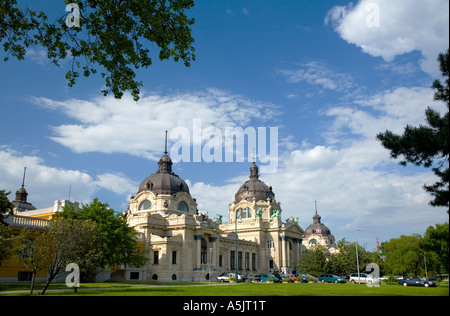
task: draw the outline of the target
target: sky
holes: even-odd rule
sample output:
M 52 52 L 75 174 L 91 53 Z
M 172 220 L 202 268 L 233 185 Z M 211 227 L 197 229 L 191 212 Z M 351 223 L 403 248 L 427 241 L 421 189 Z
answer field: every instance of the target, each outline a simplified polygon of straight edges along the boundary
M 80 78 L 74 87 L 69 87 L 64 76 L 71 64 L 64 60 L 59 68 L 48 61 L 44 49 L 31 46 L 24 61 L 11 60 L 0 63 L 0 189 L 11 191 L 10 200 L 21 186 L 24 168 L 28 168 L 25 183 L 29 200 L 37 209 L 51 206 L 55 200 L 68 199 L 88 203 L 96 197 L 118 212 L 126 211 L 131 196 L 136 194 L 140 183 L 157 169 L 157 162 L 164 152 L 165 131 L 168 131 L 168 151 L 174 162 L 173 171 L 186 181 L 200 211 L 211 217 L 220 214 L 228 222 L 228 208 L 240 186 L 248 179 L 250 165 L 254 159 L 260 170 L 260 179 L 273 188 L 277 201 L 281 202 L 282 220 L 298 216 L 300 226 L 305 230 L 312 222 L 316 202 L 318 212 L 337 240 L 357 241 L 370 250 L 375 250 L 377 237 L 382 242 L 402 235 L 423 234 L 428 226 L 449 221 L 446 209 L 429 206 L 430 196 L 422 186 L 437 181 L 431 170 L 414 166 L 401 167 L 375 137 L 379 133 L 388 130 L 401 134 L 406 125 L 424 124 L 425 110 L 431 107 L 443 113 L 447 110 L 444 104 L 433 100 L 432 81 L 440 76 L 437 55 L 449 48 L 449 0 L 389 0 L 330 1 L 211 0 L 198 2 L 186 13 L 196 21 L 192 27 L 196 59 L 188 69 L 180 62 L 158 60 L 156 51 L 151 68 L 137 70 L 137 79 L 143 82 L 139 102 L 126 93 L 120 100 L 101 94 L 105 84 L 100 77 Z M 47 10 L 58 17 L 67 14 L 63 0 L 47 1 L 19 1 L 36 9 Z M 247 131 L 251 141 L 241 148 L 228 147 L 226 135 L 230 131 Z

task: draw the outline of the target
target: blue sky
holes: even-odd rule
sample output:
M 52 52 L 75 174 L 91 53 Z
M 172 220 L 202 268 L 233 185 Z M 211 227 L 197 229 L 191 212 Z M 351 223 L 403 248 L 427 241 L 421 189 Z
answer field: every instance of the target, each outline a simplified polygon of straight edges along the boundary
M 376 134 L 387 129 L 400 133 L 406 124 L 417 125 L 423 123 L 425 109 L 430 106 L 443 112 L 446 106 L 433 101 L 432 81 L 439 76 L 437 54 L 448 49 L 448 0 L 403 0 L 317 1 L 222 1 L 198 1 L 188 14 L 196 19 L 193 31 L 197 59 L 188 69 L 181 63 L 155 60 L 151 68 L 138 70 L 138 79 L 144 81 L 140 101 L 136 104 L 128 94 L 120 100 L 102 96 L 103 83 L 100 77 L 82 78 L 70 89 L 64 78 L 69 62 L 63 62 L 59 68 L 49 63 L 40 47 L 33 47 L 27 54 L 26 61 L 9 60 L 0 64 L 0 129 L 0 188 L 14 192 L 21 186 L 23 167 L 27 167 L 26 187 L 29 201 L 39 208 L 50 206 L 54 200 L 67 198 L 71 187 L 71 199 L 86 203 L 97 197 L 118 211 L 126 210 L 129 197 L 137 192 L 140 182 L 157 169 L 157 161 L 164 151 L 164 130 L 173 136 L 177 129 L 183 128 L 193 135 L 193 122 L 201 121 L 202 131 L 213 130 L 223 133 L 228 128 L 278 128 L 277 170 L 261 174 L 260 179 L 272 187 L 282 207 L 282 218 L 299 217 L 301 227 L 305 229 L 312 221 L 315 200 L 322 219 L 337 239 L 354 240 L 355 231 L 361 228 L 357 239 L 371 250 L 375 248 L 377 237 L 384 241 L 402 234 L 423 233 L 429 225 L 449 221 L 445 209 L 429 207 L 430 197 L 421 186 L 436 181 L 430 170 L 411 166 L 402 168 L 376 140 Z M 174 164 L 174 171 L 189 184 L 191 195 L 197 199 L 199 210 L 211 216 L 222 214 L 227 221 L 229 203 L 248 176 L 253 154 L 245 149 L 245 162 L 183 161 Z M 65 4 L 61 1 L 22 1 L 37 9 L 47 10 L 56 16 L 65 14 Z M 256 161 L 260 167 L 264 166 L 256 149 Z M 178 140 L 169 138 L 169 150 Z

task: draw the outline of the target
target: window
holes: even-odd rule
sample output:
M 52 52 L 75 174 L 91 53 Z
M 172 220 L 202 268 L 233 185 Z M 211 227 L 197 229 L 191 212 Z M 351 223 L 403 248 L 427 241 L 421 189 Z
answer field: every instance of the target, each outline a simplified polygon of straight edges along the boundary
M 31 281 L 32 279 L 32 272 L 28 271 L 19 271 L 18 274 L 18 281 Z
M 316 239 L 312 239 L 309 241 L 309 245 L 316 245 L 317 244 L 317 240 Z
M 153 253 L 153 264 L 159 264 L 159 251 L 155 250 Z
M 189 212 L 189 208 L 187 204 L 183 201 L 182 201 L 180 202 L 179 203 L 177 208 L 179 211 L 188 212 Z
M 152 204 L 151 201 L 147 200 L 145 200 L 139 205 L 139 209 L 140 211 L 145 210 L 149 210 L 152 208 Z
M 203 264 L 207 264 L 207 243 L 205 239 L 203 237 L 201 240 L 201 263 Z
M 252 253 L 252 270 L 256 270 L 256 253 Z
M 139 272 L 130 272 L 130 280 L 139 280 Z
M 223 263 L 222 262 L 222 255 L 219 255 L 219 267 L 222 267 Z
M 176 263 L 177 259 L 177 253 L 176 251 L 172 251 L 172 264 L 176 264 L 177 262 Z
M 274 260 L 269 260 L 269 268 L 272 269 L 274 268 Z
M 251 208 L 246 208 L 244 209 L 240 208 L 236 210 L 236 217 L 242 219 L 251 218 L 252 216 Z

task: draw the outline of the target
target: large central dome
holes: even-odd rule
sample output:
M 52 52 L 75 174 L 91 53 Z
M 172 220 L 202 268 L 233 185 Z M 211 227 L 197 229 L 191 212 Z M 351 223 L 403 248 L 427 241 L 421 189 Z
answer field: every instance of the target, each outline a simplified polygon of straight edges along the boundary
M 185 192 L 189 194 L 189 188 L 185 181 L 177 175 L 172 172 L 172 162 L 166 151 L 165 151 L 163 156 L 160 159 L 158 163 L 158 171 L 150 176 L 143 180 L 139 187 L 138 193 L 145 191 L 152 191 L 155 195 L 162 194 L 168 194 L 175 195 L 180 192 Z
M 254 161 L 250 169 L 250 173 L 249 180 L 244 183 L 240 188 L 235 195 L 235 203 L 237 203 L 244 199 L 250 202 L 254 199 L 257 201 L 261 200 L 274 199 L 275 195 L 272 190 L 272 187 L 267 186 L 266 184 L 259 179 L 258 168 Z

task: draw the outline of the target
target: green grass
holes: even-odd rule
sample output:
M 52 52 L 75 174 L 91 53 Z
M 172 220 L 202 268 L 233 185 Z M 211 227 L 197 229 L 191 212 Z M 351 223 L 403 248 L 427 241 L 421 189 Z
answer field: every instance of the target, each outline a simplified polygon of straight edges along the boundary
M 164 296 L 264 296 L 449 296 L 449 290 L 448 286 L 443 286 L 435 288 L 409 287 L 405 287 L 398 285 L 387 285 L 383 284 L 379 287 L 367 287 L 366 285 L 350 284 L 324 284 L 320 283 L 306 284 L 296 284 L 292 283 L 284 284 L 244 284 L 192 283 L 172 283 L 160 284 L 156 283 L 144 284 L 116 283 L 83 283 L 76 294 L 71 291 L 63 284 L 52 284 L 46 295 L 51 296 Z M 29 295 L 29 284 L 0 284 L 0 296 L 7 295 L 18 295 L 25 296 Z M 33 295 L 37 295 L 44 285 L 37 284 Z M 3 293 L 5 291 L 24 291 L 26 292 Z

